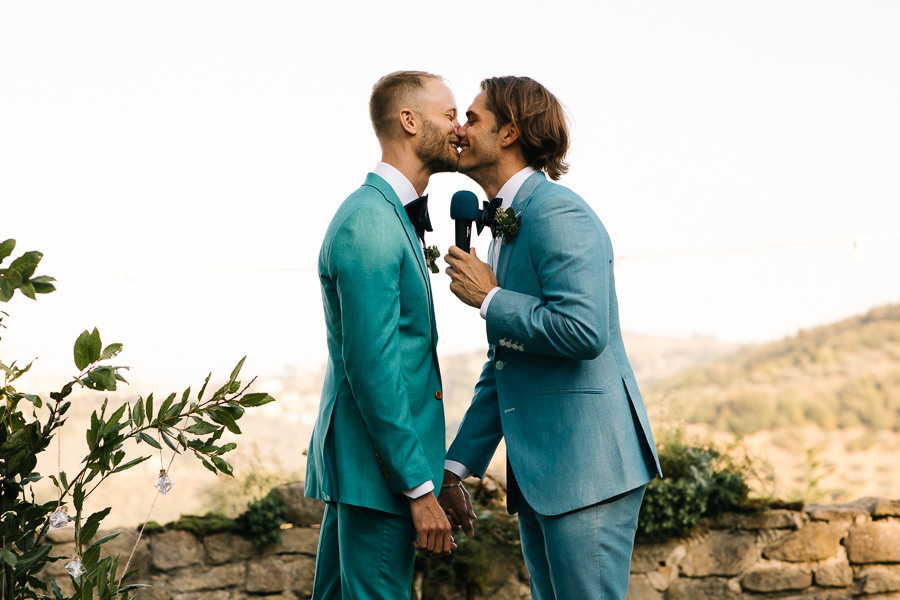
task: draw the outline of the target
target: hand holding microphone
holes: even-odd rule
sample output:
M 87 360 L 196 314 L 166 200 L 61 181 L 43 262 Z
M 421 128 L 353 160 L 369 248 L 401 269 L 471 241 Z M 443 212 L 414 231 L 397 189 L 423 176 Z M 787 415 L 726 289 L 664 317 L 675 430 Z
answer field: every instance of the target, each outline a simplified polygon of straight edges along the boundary
M 490 290 L 497 286 L 497 280 L 490 266 L 480 260 L 470 248 L 472 222 L 480 220 L 482 212 L 478 207 L 478 202 L 474 193 L 465 190 L 454 193 L 451 199 L 451 218 L 456 222 L 456 248 L 451 248 L 444 259 L 449 266 L 446 271 L 451 279 L 450 290 L 467 305 L 479 308 Z

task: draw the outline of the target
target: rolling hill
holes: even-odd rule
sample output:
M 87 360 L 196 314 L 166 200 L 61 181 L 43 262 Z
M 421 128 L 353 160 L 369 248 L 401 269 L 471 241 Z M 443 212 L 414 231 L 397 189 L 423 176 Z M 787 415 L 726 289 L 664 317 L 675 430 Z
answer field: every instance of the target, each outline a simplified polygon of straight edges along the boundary
M 704 365 L 691 367 L 676 375 L 651 382 L 644 388 L 645 401 L 658 413 L 663 408 L 688 423 L 703 423 L 718 429 L 744 435 L 767 429 L 818 426 L 826 430 L 862 427 L 878 431 L 900 431 L 900 305 L 887 305 L 870 310 L 865 314 L 836 323 L 807 330 L 777 342 L 743 349 Z

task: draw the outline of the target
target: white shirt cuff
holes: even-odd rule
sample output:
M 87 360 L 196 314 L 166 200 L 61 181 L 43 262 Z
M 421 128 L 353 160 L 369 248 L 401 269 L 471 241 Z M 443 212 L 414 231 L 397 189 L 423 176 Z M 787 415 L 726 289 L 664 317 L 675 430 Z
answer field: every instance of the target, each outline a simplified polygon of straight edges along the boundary
M 494 295 L 502 288 L 499 287 L 494 287 L 487 295 L 484 300 L 480 308 L 480 314 L 483 319 L 486 319 L 489 304 Z
M 445 470 L 449 471 L 462 479 L 465 479 L 474 475 L 474 472 L 469 469 L 464 465 L 456 461 L 447 459 L 445 462 Z
M 402 493 L 410 499 L 416 499 L 423 496 L 427 493 L 434 491 L 434 486 L 433 482 L 429 480 L 422 484 L 410 490 L 407 490 Z

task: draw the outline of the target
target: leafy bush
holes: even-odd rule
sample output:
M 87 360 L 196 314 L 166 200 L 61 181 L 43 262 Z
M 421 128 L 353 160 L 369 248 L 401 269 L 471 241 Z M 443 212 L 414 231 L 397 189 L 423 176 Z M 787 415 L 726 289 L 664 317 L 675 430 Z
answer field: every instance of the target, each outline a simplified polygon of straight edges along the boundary
M 248 534 L 256 546 L 260 547 L 271 543 L 281 543 L 280 526 L 284 524 L 287 507 L 280 496 L 270 493 L 265 498 L 249 502 L 247 512 L 243 513 L 237 520 L 242 531 Z
M 638 535 L 650 538 L 664 538 L 680 536 L 700 523 L 701 518 L 718 516 L 737 507 L 747 498 L 749 491 L 744 475 L 726 455 L 712 445 L 692 445 L 687 442 L 683 431 L 679 430 L 662 438 L 662 442 L 658 444 L 658 452 L 664 478 L 651 481 L 645 494 L 639 517 Z

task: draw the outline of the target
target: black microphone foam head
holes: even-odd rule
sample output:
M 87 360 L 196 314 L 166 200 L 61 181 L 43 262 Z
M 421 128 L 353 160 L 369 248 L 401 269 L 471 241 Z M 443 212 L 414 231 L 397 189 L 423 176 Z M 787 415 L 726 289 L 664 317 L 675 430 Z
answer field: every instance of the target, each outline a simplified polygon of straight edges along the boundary
M 450 211 L 451 219 L 469 221 L 476 221 L 479 217 L 478 201 L 476 196 L 473 192 L 466 190 L 455 192 L 451 198 Z

